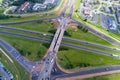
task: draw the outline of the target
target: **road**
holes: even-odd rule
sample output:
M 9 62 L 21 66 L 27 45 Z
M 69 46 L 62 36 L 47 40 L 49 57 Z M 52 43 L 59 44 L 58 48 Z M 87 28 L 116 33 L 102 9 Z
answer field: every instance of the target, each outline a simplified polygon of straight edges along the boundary
M 67 37 L 62 37 L 64 38 L 62 39 L 67 41 L 80 43 L 90 45 L 102 48 L 110 50 L 114 50 L 120 52 L 120 49 L 109 47 L 107 46 L 94 43 L 81 40 L 69 38 Z M 4 29 L 18 31 L 28 33 L 36 34 L 49 37 L 50 37 L 54 36 L 51 34 L 40 32 L 33 31 L 21 29 L 19 28 L 15 28 L 7 26 L 0 26 L 0 28 L 3 28 Z M 45 41 L 46 41 L 46 40 L 45 39 Z
M 71 21 L 71 23 L 77 24 L 86 28 L 93 33 L 98 36 L 106 40 L 112 44 L 119 46 L 120 46 L 120 42 L 119 42 L 112 38 L 106 35 L 101 32 L 99 32 L 88 26 L 86 26 L 86 25 L 74 20 L 75 21 Z
M 114 56 L 112 54 L 114 53 L 110 53 L 99 50 L 96 50 L 91 48 L 87 48 L 82 46 L 78 46 L 73 44 L 62 42 L 62 46 L 64 46 L 77 49 L 79 50 L 83 50 L 92 52 L 102 54 L 109 56 Z M 24 34 L 19 34 L 8 32 L 1 31 L 0 34 L 7 34 L 7 35 L 19 37 L 29 39 L 35 40 L 47 43 L 50 43 L 52 41 L 47 39 L 35 37 L 31 36 L 23 35 Z M 88 42 L 82 41 L 83 40 L 79 40 L 68 38 L 64 38 L 69 41 L 70 40 L 74 42 L 75 41 L 79 43 L 82 43 L 91 45 L 95 46 L 94 45 L 98 47 L 104 48 L 110 50 L 115 50 L 119 52 L 120 52 L 120 50 L 118 49 L 105 46 L 101 45 Z M 119 58 L 119 55 L 116 57 Z M 55 46 L 55 43 L 54 44 Z
M 61 74 L 59 75 L 53 76 L 51 80 L 56 80 L 58 78 L 65 78 L 70 77 L 81 76 L 85 75 L 83 76 L 87 75 L 100 73 L 105 72 L 115 71 L 119 71 L 120 73 L 120 65 L 113 65 L 111 66 L 101 67 L 87 70 L 80 71 L 73 73 L 66 73 L 62 75 Z
M 51 43 L 50 48 L 49 48 L 47 53 L 46 53 L 47 55 L 45 57 L 45 61 L 43 63 L 43 67 L 42 67 L 40 72 L 36 72 L 33 68 L 33 64 L 32 67 L 29 61 L 28 61 L 22 56 L 20 54 L 17 50 L 10 45 L 4 41 L 0 39 L 0 44 L 7 52 L 11 54 L 11 56 L 15 58 L 28 72 L 33 73 L 33 75 L 38 76 L 38 78 L 32 80 L 42 80 L 43 78 L 46 79 L 50 79 L 51 77 L 51 72 L 53 68 L 53 66 L 55 62 L 58 50 L 60 46 L 62 38 L 63 38 L 64 32 L 68 23 L 73 23 L 78 24 L 85 27 L 89 29 L 89 31 L 90 31 L 99 36 L 107 40 L 112 43 L 120 46 L 120 43 L 117 41 L 101 33 L 100 33 L 93 29 L 79 22 L 72 19 L 71 18 L 73 10 L 73 4 L 71 7 L 70 13 L 68 17 L 65 17 L 65 12 L 69 6 L 67 5 L 66 6 L 58 17 L 54 18 L 42 19 L 41 20 L 60 20 L 58 21 L 60 25 L 59 26 L 55 34 L 52 42 Z M 53 80 L 57 78 L 62 78 L 75 76 L 82 75 L 92 74 L 95 73 L 108 71 L 113 70 L 119 70 L 120 68 L 120 66 L 110 66 L 108 67 L 100 68 L 88 70 L 80 72 L 71 73 L 69 74 L 57 75 L 53 78 L 50 80 Z M 22 38 L 27 38 L 35 40 L 41 40 L 39 41 L 49 42 L 48 40 L 40 39 L 42 38 L 37 38 L 29 36 L 24 35 L 16 34 L 9 32 L 5 32 L 1 31 L 0 33 L 3 34 L 11 35 L 15 36 L 24 37 Z M 62 43 L 62 45 L 68 46 L 72 48 L 74 48 L 90 51 L 97 52 L 101 54 L 107 55 L 108 56 L 112 56 L 112 54 L 106 53 L 105 53 L 101 51 L 92 50 L 88 48 L 87 49 L 83 47 L 71 45 L 71 44 Z M 36 22 L 41 21 L 39 20 L 31 20 L 27 21 L 18 22 L 8 23 L 7 22 L 6 25 L 11 24 L 20 24 L 30 22 Z M 83 42 L 87 44 L 103 47 L 103 46 L 89 43 L 90 42 L 86 42 L 79 40 L 72 39 L 66 38 L 64 39 L 73 41 L 82 42 Z M 19 30 L 21 31 L 28 32 L 25 30 Z M 68 4 L 71 2 L 68 0 Z M 109 47 L 104 46 L 105 47 L 103 48 L 107 48 Z M 69 20 L 73 20 L 69 22 L 68 22 Z M 110 49 L 112 49 L 112 48 L 108 48 Z M 5 25 L 5 24 L 1 24 L 4 25 Z M 11 29 L 10 27 L 9 29 Z M 34 33 L 36 33 L 35 31 Z M 41 34 L 40 32 L 39 34 Z

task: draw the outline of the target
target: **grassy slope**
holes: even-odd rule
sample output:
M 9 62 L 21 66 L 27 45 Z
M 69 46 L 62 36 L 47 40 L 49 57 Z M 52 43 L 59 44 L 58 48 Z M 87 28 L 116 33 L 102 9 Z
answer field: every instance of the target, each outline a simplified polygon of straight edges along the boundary
M 45 44 L 40 42 L 27 39 L 25 39 L 17 37 L 13 37 L 5 35 L 0 34 L 0 38 L 4 39 L 5 40 L 12 45 L 18 50 L 20 51 L 22 55 L 26 56 L 29 60 L 33 61 L 37 61 L 41 59 L 44 55 L 47 49 L 44 45 Z M 39 58 L 38 56 L 39 54 Z
M 50 24 L 53 22 L 49 21 L 45 21 L 41 23 L 34 22 L 32 23 L 26 23 L 19 25 L 20 24 L 13 25 L 9 25 L 16 28 L 20 28 L 29 30 L 41 32 L 45 32 L 48 33 L 48 31 L 55 29 L 54 25 Z
M 81 66 L 85 67 L 83 65 L 86 65 L 86 67 L 89 66 L 100 66 L 107 65 L 116 64 L 120 64 L 120 59 L 112 58 L 113 57 L 108 57 L 103 55 L 97 54 L 94 53 L 81 50 L 71 49 L 67 48 L 69 49 L 65 51 L 60 51 L 58 54 L 58 61 L 61 67 L 64 68 L 65 68 L 71 64 L 72 64 L 73 68 L 75 68 L 79 66 L 79 67 L 83 67 Z
M 79 30 L 75 31 L 74 29 L 70 28 L 67 29 L 68 34 L 70 34 L 72 38 L 74 38 L 78 39 L 92 42 L 100 44 L 108 45 L 109 46 L 114 46 L 112 45 L 108 42 L 104 40 L 89 32 L 87 33 L 82 32 L 84 31 Z M 35 23 L 25 23 L 20 25 L 16 24 L 17 25 L 10 25 L 13 27 L 25 29 L 30 30 L 43 32 L 48 33 L 50 31 L 55 29 L 55 28 L 52 24 L 51 26 L 51 22 L 47 21 L 40 23 L 33 22 Z
M 103 45 L 114 46 L 110 44 L 110 43 L 103 39 L 98 37 L 98 36 L 95 35 L 90 32 L 88 32 L 86 33 L 78 29 L 76 32 L 74 29 L 70 28 L 68 28 L 67 31 L 71 36 L 73 38 L 79 39 L 82 40 L 89 41 L 94 43 L 103 44 Z

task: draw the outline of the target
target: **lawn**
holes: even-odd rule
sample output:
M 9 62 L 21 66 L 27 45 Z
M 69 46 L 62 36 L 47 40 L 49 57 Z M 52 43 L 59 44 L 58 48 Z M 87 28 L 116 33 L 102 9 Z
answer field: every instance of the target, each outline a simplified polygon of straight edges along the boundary
M 95 35 L 88 31 L 89 32 L 83 32 L 82 30 L 78 29 L 77 30 L 77 31 L 74 29 L 70 27 L 67 29 L 67 31 L 71 38 L 73 38 L 87 41 L 91 42 L 105 45 L 110 46 L 114 46 L 105 40 Z
M 58 62 L 61 67 L 65 69 L 73 69 L 78 68 L 79 69 L 83 67 L 90 67 L 103 66 L 107 65 L 120 64 L 120 59 L 115 58 L 106 56 L 104 55 L 94 53 L 86 51 L 73 49 L 67 48 L 65 50 L 61 51 L 59 51 L 58 56 Z
M 49 18 L 57 16 L 57 14 L 48 14 L 50 15 L 46 14 L 38 14 L 29 16 L 21 17 L 16 17 L 5 19 L 0 20 L 0 23 L 13 22 L 24 21 L 29 20 L 40 19 L 45 18 Z
M 30 75 L 18 62 L 12 58 L 12 59 L 14 63 L 10 62 L 8 58 L 1 52 L 0 53 L 0 62 L 2 62 L 3 63 L 6 68 L 7 66 L 7 68 L 13 75 L 15 79 L 16 80 L 30 80 Z M 9 54 L 9 56 L 10 56 L 10 55 Z
M 6 35 L 0 34 L 0 38 L 1 38 L 8 42 L 9 43 L 18 50 L 21 54 L 27 58 L 32 61 L 37 61 L 43 58 L 43 57 L 47 50 L 47 48 L 43 42 L 36 41 L 27 39 L 25 39 L 17 37 L 10 36 Z
M 73 28 L 69 27 L 66 31 L 68 32 L 64 34 L 68 36 L 67 37 L 75 38 L 78 39 L 87 41 L 91 42 L 105 45 L 110 46 L 114 46 L 108 42 L 107 41 L 103 39 L 98 37 L 98 36 L 95 35 L 90 32 L 88 32 L 86 33 L 78 29 L 76 32 Z M 13 25 L 9 25 L 16 28 L 20 28 L 30 30 L 42 32 L 49 33 L 54 33 L 56 28 L 55 26 L 57 25 L 53 24 L 53 22 L 49 21 L 45 21 L 40 23 L 36 22 L 30 23 L 26 23 L 19 25 L 17 24 Z
M 103 47 L 94 46 L 89 44 L 83 43 L 81 41 L 81 43 L 70 41 L 66 40 L 68 41 L 64 40 L 63 41 L 63 42 L 72 44 L 77 46 L 81 46 L 87 48 L 94 49 L 95 50 L 99 50 L 104 52 L 108 52 L 108 53 L 120 55 L 120 51 L 118 51 L 111 49 L 113 50 L 102 48 Z M 112 47 L 110 48 L 114 48 L 116 47 Z M 108 47 L 110 47 L 109 45 Z
M 23 29 L 35 31 L 49 33 L 53 33 L 53 30 L 57 29 L 55 28 L 55 24 L 51 21 L 44 21 L 42 22 L 34 22 L 21 24 L 19 25 L 20 24 L 10 25 L 11 26 L 17 28 L 22 28 Z
M 84 80 L 120 80 L 120 73 L 116 73 L 116 74 L 105 75 L 103 76 L 99 76 L 91 78 L 83 79 Z M 80 80 L 81 80 L 81 79 L 80 78 Z
M 3 7 L 0 7 L 0 14 L 3 13 L 4 9 Z

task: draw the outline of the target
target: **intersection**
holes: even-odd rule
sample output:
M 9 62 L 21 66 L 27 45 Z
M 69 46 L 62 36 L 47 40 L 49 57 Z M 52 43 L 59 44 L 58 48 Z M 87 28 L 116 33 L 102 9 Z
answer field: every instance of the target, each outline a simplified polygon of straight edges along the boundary
M 64 43 L 63 44 L 62 39 L 65 40 L 75 41 L 87 44 L 98 46 L 100 47 L 109 49 L 114 50 L 120 52 L 120 50 L 118 49 L 105 46 L 96 44 L 90 42 L 86 42 L 81 40 L 72 39 L 64 37 L 63 36 L 68 24 L 77 24 L 81 26 L 83 26 L 87 28 L 93 33 L 115 45 L 120 46 L 120 42 L 108 36 L 98 32 L 95 30 L 73 19 L 72 16 L 74 9 L 73 2 L 75 1 L 71 0 L 73 1 L 68 0 L 67 4 L 61 12 L 59 16 L 54 18 L 49 18 L 34 20 L 30 20 L 26 21 L 18 22 L 5 23 L 1 24 L 0 28 L 8 29 L 12 30 L 16 30 L 25 32 L 29 32 L 34 34 L 38 34 L 51 37 L 52 36 L 54 35 L 49 34 L 45 34 L 41 32 L 36 32 L 22 29 L 18 29 L 7 26 L 9 24 L 19 24 L 24 23 L 35 22 L 43 20 L 51 20 L 56 21 L 60 24 L 59 25 L 55 33 L 52 41 L 51 42 L 48 40 L 27 36 L 18 34 L 14 34 L 10 32 L 3 32 L 1 30 L 0 34 L 5 34 L 22 37 L 25 38 L 36 40 L 41 40 L 41 41 L 50 43 L 50 46 L 46 52 L 44 59 L 37 62 L 32 62 L 26 59 L 13 47 L 8 43 L 1 39 L 0 40 L 0 46 L 2 46 L 13 58 L 17 60 L 19 64 L 21 64 L 31 75 L 32 73 L 32 80 L 56 80 L 58 78 L 63 78 L 77 76 L 93 74 L 103 72 L 116 71 L 120 69 L 120 65 L 110 66 L 97 68 L 88 70 L 71 73 L 67 73 L 62 71 L 57 67 L 56 60 L 57 55 L 60 45 L 63 45 L 68 46 L 72 48 L 81 49 L 88 51 L 95 52 L 101 54 L 103 54 L 107 56 L 111 56 L 116 58 L 120 58 L 120 56 L 118 55 L 115 56 L 111 54 L 113 53 L 108 53 L 100 51 L 95 50 L 87 49 L 83 47 L 71 45 L 71 44 Z M 54 75 L 52 72 L 53 68 L 55 71 L 57 68 L 58 75 Z M 65 15 L 66 10 L 69 8 L 70 6 L 70 11 L 68 15 Z M 40 67 L 39 69 L 35 69 L 38 67 Z M 72 5 L 69 5 L 70 4 Z

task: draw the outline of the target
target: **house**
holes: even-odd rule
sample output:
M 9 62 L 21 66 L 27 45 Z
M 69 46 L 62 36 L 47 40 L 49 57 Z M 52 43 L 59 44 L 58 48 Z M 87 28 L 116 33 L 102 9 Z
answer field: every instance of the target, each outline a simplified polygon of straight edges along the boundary
M 26 2 L 21 5 L 18 10 L 18 13 L 21 13 L 26 12 L 29 7 L 30 3 L 26 1 Z
M 20 10 L 22 11 L 26 9 L 28 7 L 29 3 L 30 2 L 26 2 L 20 6 Z
M 85 15 L 90 15 L 90 10 L 89 9 L 85 9 L 84 12 Z

